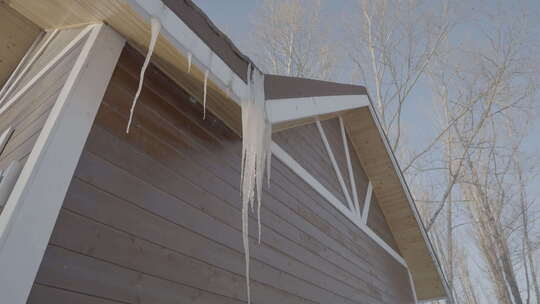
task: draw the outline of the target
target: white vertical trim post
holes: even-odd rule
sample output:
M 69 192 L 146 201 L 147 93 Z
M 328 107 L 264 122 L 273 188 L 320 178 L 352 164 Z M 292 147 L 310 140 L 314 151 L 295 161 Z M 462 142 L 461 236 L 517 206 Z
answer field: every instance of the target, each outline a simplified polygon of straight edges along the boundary
M 361 213 L 362 219 L 362 223 L 365 225 L 367 225 L 368 215 L 369 217 L 370 204 L 371 206 L 373 187 L 371 181 L 369 181 L 363 208 L 362 215 Z
M 342 117 L 340 115 L 339 121 L 342 138 L 348 169 L 350 186 L 353 198 L 354 208 L 358 217 L 361 217 L 356 184 L 354 172 L 352 165 L 349 148 L 346 134 Z
M 331 148 L 328 141 L 319 119 L 317 119 L 316 124 L 325 147 L 335 171 L 337 177 L 341 187 L 343 193 L 346 199 L 348 205 L 351 211 L 354 211 L 354 207 L 344 181 L 340 170 Z
M 123 38 L 104 24 L 93 25 L 90 34 L 86 40 L 55 102 L 40 134 L 0 217 L 0 293 L 3 303 L 22 304 L 26 302 L 68 188 L 96 114 L 125 42 Z

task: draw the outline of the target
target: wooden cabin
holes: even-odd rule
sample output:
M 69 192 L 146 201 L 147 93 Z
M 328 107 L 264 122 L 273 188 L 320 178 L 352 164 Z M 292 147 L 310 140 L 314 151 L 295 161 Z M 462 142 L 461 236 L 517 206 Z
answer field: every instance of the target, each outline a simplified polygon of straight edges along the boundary
M 241 104 L 246 90 L 249 61 L 191 0 L 10 0 L 0 2 L 0 210 L 0 303 L 34 303 L 136 304 L 161 303 L 247 303 L 241 215 L 240 178 L 242 136 Z M 447 297 L 446 281 L 401 172 L 364 87 L 266 74 L 264 85 L 267 113 L 273 129 L 271 148 L 272 158 L 270 185 L 263 190 L 261 215 L 262 237 L 258 244 L 256 228 L 250 229 L 251 303 L 349 303 L 414 303 Z M 150 20 L 154 16 L 162 26 L 129 133 L 124 132 L 150 38 Z M 256 215 L 250 214 L 249 227 L 257 227 Z M 203 120 L 205 93 L 207 114 Z

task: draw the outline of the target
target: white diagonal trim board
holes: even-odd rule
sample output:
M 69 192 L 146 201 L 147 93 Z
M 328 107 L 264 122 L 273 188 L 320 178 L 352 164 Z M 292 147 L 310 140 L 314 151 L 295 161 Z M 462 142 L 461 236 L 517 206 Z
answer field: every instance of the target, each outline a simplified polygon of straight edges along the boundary
M 380 237 L 366 225 L 361 223 L 361 221 L 357 214 L 345 207 L 346 206 L 329 191 L 315 178 L 308 172 L 304 168 L 276 143 L 272 141 L 271 146 L 272 154 L 281 161 L 318 193 L 355 225 L 382 248 L 397 261 L 406 268 L 408 267 L 404 259 Z
M 416 291 L 415 285 L 413 280 L 411 272 L 408 269 L 407 271 L 408 275 L 412 293 L 413 294 L 414 302 L 415 304 L 419 302 L 418 301 Z
M 24 63 L 27 54 L 25 54 L 25 57 L 21 60 L 20 64 L 24 66 L 20 72 L 18 71 L 19 65 L 12 75 L 12 76 L 16 76 L 15 77 L 12 82 L 8 80 L 8 81 L 4 87 L 5 91 L 4 93 L 0 92 L 0 106 L 15 87 L 20 80 L 25 75 L 27 71 L 33 64 L 41 55 L 50 42 L 55 38 L 58 31 L 56 28 L 55 30 L 48 34 L 47 37 L 39 47 L 32 57 L 28 62 L 29 63 Z M 33 44 L 29 51 L 33 49 Z M 38 37 L 39 40 L 42 37 Z
M 294 172 L 303 179 L 311 186 L 322 196 L 333 205 L 340 211 L 345 214 L 349 214 L 350 210 L 346 208 L 344 204 L 329 191 L 321 184 L 295 160 L 285 151 L 278 145 L 272 141 L 271 148 L 272 154 L 274 155 L 290 168 Z
M 42 40 L 45 33 L 40 33 L 36 38 L 25 54 L 19 62 L 7 80 L 4 84 L 4 85 L 0 90 L 0 105 L 3 98 L 4 94 L 9 87 L 10 89 L 10 85 L 19 74 L 20 73 L 20 69 L 24 67 L 26 63 L 26 61 L 28 57 Z
M 369 100 L 367 95 L 336 95 L 334 96 L 298 97 L 299 98 L 275 99 L 270 99 L 267 103 L 267 109 L 269 118 L 272 124 L 273 124 L 296 120 L 304 118 L 317 116 L 362 107 L 369 105 Z
M 110 28 L 102 24 L 88 26 L 90 32 L 77 57 L 43 127 L 0 216 L 0 271 L 9 275 L 0 275 L 0 292 L 3 303 L 22 304 L 26 302 L 68 188 L 96 114 L 125 42 L 123 38 Z
M 335 158 L 332 150 L 328 141 L 324 130 L 318 118 L 316 124 L 323 142 L 332 164 L 334 168 L 335 173 L 337 177 L 342 191 L 344 195 L 348 205 L 351 211 L 354 211 L 354 207 L 344 181 L 339 167 Z
M 343 120 L 340 115 L 339 121 L 342 139 L 344 146 L 344 148 L 347 164 L 349 176 L 350 187 L 352 192 L 353 198 L 354 208 L 358 216 L 360 216 L 360 210 L 357 191 L 357 187 L 356 187 L 354 171 L 352 167 L 351 159 L 346 135 Z
M 367 225 L 367 221 L 369 214 L 370 207 L 372 199 L 373 187 L 371 181 L 369 181 L 368 186 L 366 193 L 363 210 L 361 216 L 362 216 L 362 220 L 361 222 L 365 225 Z
M 53 67 L 58 63 L 61 58 L 62 58 L 78 44 L 90 31 L 92 26 L 88 26 L 80 32 L 70 43 L 49 62 L 44 67 L 41 71 L 40 71 L 32 78 L 20 89 L 0 107 L 0 114 L 7 110 L 14 102 L 36 83 L 42 77 Z

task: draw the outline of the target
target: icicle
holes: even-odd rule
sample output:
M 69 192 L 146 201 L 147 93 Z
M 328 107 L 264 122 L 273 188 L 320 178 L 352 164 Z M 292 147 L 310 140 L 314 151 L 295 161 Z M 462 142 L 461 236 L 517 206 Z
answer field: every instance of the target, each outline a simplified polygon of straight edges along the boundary
M 209 74 L 208 70 L 206 70 L 204 76 L 204 83 L 203 108 L 203 119 L 205 119 L 206 111 L 206 104 L 207 94 L 207 90 L 208 72 Z
M 160 21 L 155 17 L 151 16 L 151 36 L 147 54 L 143 65 L 140 74 L 139 84 L 134 98 L 132 104 L 130 111 L 130 115 L 126 129 L 126 133 L 129 133 L 130 128 L 134 114 L 134 110 L 136 105 L 143 86 L 144 75 L 154 50 L 154 49 L 161 27 Z
M 247 290 L 248 304 L 251 300 L 250 296 L 249 251 L 248 220 L 249 207 L 254 208 L 255 200 L 257 201 L 257 214 L 259 233 L 259 244 L 261 236 L 261 225 L 260 216 L 262 187 L 264 178 L 265 166 L 269 166 L 271 154 L 270 150 L 271 136 L 271 125 L 267 116 L 264 92 L 264 75 L 256 69 L 252 69 L 250 64 L 248 68 L 248 89 L 245 97 L 242 103 L 242 134 L 243 138 L 242 149 L 241 172 L 242 213 L 243 241 L 245 252 L 246 274 L 246 284 Z M 271 167 L 266 167 L 268 172 Z M 269 172 L 267 174 L 269 178 Z
M 188 72 L 189 74 L 191 70 L 192 60 L 192 53 L 188 53 Z

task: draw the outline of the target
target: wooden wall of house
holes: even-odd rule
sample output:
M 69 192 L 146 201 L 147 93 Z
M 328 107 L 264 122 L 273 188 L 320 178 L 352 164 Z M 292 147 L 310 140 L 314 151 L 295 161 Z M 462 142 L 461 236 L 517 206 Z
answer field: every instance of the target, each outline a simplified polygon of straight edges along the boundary
M 77 303 L 94 304 L 131 303 L 245 303 L 244 255 L 241 233 L 241 207 L 239 191 L 241 139 L 209 113 L 203 121 L 203 108 L 152 66 L 146 73 L 145 83 L 129 136 L 125 131 L 131 101 L 137 86 L 139 71 L 143 58 L 131 48 L 126 47 L 114 74 L 79 163 L 29 298 L 28 303 Z M 257 222 L 255 216 L 250 216 L 251 274 L 252 303 L 265 303 L 414 303 L 406 270 L 282 163 L 273 158 L 271 186 L 263 195 L 261 244 L 257 242 Z M 302 128 L 275 137 L 307 138 Z M 295 145 L 300 153 L 313 154 L 306 145 Z

